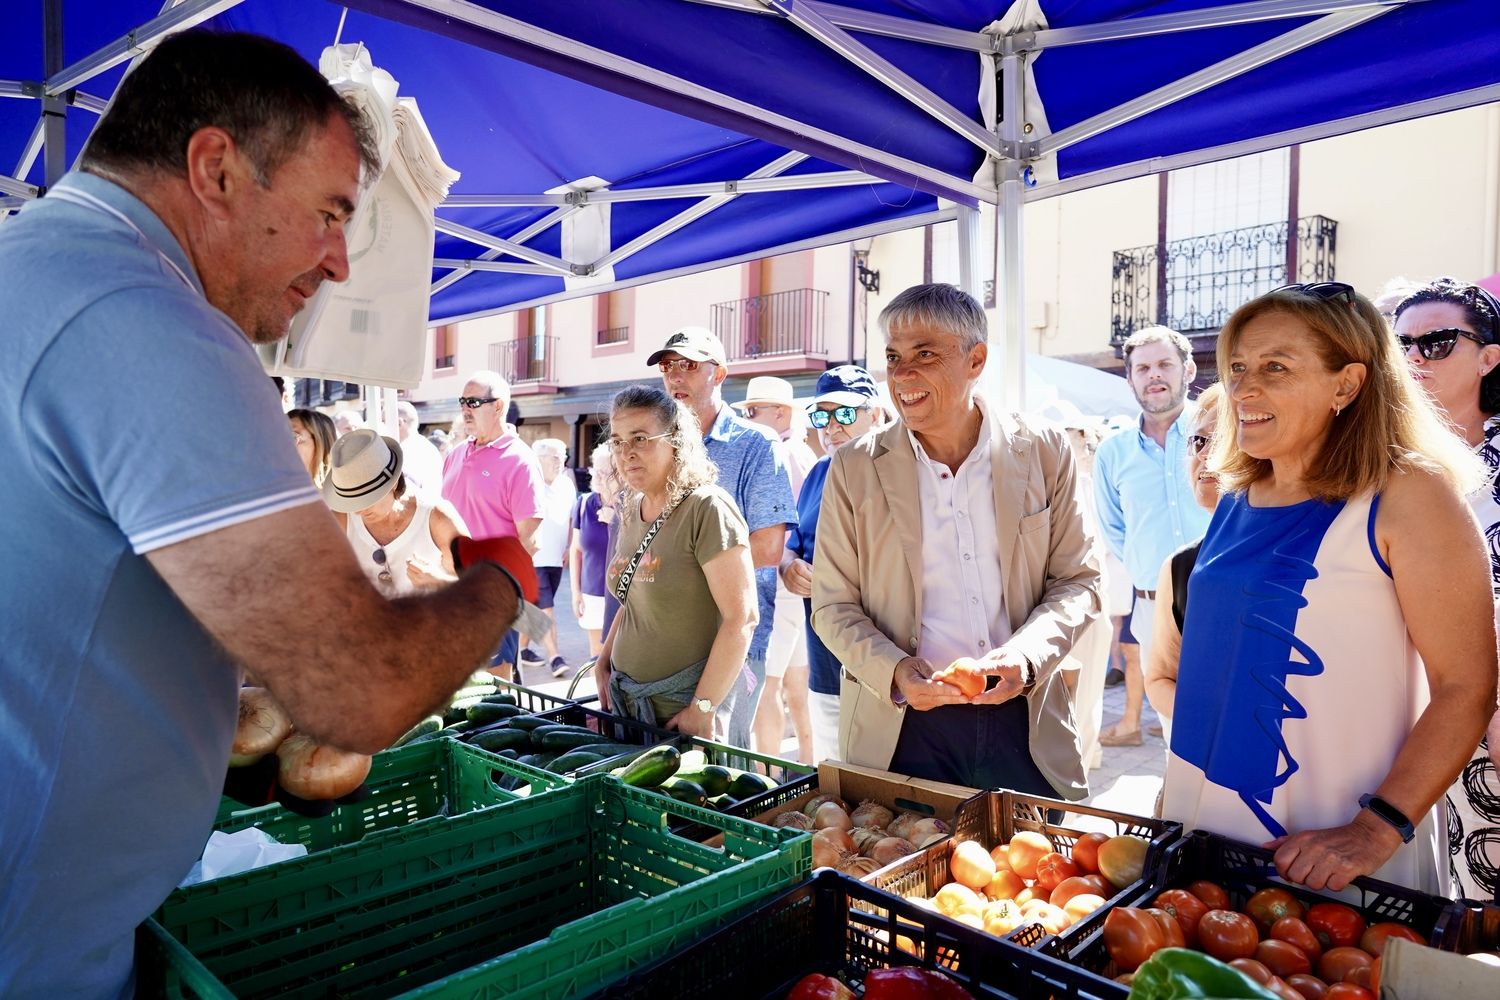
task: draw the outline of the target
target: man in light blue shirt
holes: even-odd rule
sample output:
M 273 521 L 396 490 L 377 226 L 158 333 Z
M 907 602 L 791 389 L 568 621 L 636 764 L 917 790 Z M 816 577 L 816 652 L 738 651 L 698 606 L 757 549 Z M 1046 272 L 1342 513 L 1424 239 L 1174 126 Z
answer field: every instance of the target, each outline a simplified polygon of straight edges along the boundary
M 1094 480 L 1099 523 L 1110 549 L 1125 564 L 1136 599 L 1130 625 L 1140 649 L 1139 660 L 1126 660 L 1126 705 L 1123 717 L 1114 727 L 1099 734 L 1103 746 L 1139 745 L 1144 689 L 1142 666 L 1149 654 L 1156 587 L 1161 565 L 1175 550 L 1201 538 L 1212 516 L 1196 503 L 1185 472 L 1187 442 L 1193 417 L 1186 395 L 1196 372 L 1189 342 L 1181 333 L 1156 325 L 1136 332 L 1123 345 L 1127 378 L 1143 412 L 1137 427 L 1125 429 L 1102 442 L 1097 453 Z
M 736 416 L 723 401 L 721 387 L 727 374 L 725 349 L 717 336 L 702 327 L 685 327 L 673 332 L 661 349 L 648 357 L 648 364 L 659 367 L 666 392 L 695 412 L 703 432 L 706 451 L 719 470 L 717 484 L 733 497 L 750 529 L 750 547 L 756 575 L 759 618 L 747 658 L 747 676 L 737 683 L 726 700 L 729 713 L 726 739 L 733 745 L 750 749 L 752 724 L 764 685 L 766 657 L 775 613 L 776 577 L 787 529 L 798 521 L 785 454 L 774 431 Z M 762 753 L 779 754 L 779 747 L 754 747 Z

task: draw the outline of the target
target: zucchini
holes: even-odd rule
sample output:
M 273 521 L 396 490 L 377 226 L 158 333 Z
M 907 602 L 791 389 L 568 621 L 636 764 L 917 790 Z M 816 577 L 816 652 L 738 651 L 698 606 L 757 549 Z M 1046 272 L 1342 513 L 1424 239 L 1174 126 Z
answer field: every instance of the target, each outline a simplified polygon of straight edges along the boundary
M 559 754 L 551 753 L 534 753 L 530 754 L 525 754 L 518 758 L 519 762 L 541 770 L 547 770 L 549 766 L 556 758 Z
M 707 765 L 702 770 L 700 783 L 708 797 L 716 797 L 726 793 L 734 779 L 734 774 L 729 769 L 716 765 Z
M 529 748 L 531 744 L 530 734 L 524 731 L 501 727 L 497 727 L 473 734 L 468 742 L 485 750 L 494 751 L 509 749 L 520 751 Z
M 742 772 L 731 782 L 726 791 L 728 795 L 741 800 L 751 798 L 772 790 L 777 786 L 767 778 L 753 772 Z
M 660 785 L 656 790 L 667 794 L 676 800 L 698 806 L 704 806 L 708 799 L 702 786 L 694 782 L 679 777 L 675 777 Z
M 477 725 L 485 725 L 524 714 L 524 711 L 513 705 L 481 701 L 468 707 L 466 713 L 468 721 Z
M 665 744 L 646 751 L 621 770 L 620 777 L 625 784 L 643 788 L 654 788 L 673 776 L 679 768 L 681 755 L 675 746 Z
M 546 769 L 557 774 L 562 774 L 580 769 L 596 763 L 605 758 L 599 755 L 575 748 L 556 757 Z
M 589 731 L 580 732 L 554 729 L 552 730 L 540 730 L 531 734 L 537 746 L 543 750 L 566 752 L 597 743 L 599 739 L 599 734 Z
M 457 734 L 445 730 L 440 729 L 424 733 L 410 740 L 406 745 L 414 745 L 439 739 L 454 738 Z
M 600 742 L 577 747 L 576 750 L 589 752 L 594 754 L 602 760 L 638 751 L 641 747 L 609 742 Z
M 430 716 L 423 719 L 394 742 L 392 748 L 404 746 L 420 736 L 436 733 L 443 727 L 443 719 L 439 716 Z

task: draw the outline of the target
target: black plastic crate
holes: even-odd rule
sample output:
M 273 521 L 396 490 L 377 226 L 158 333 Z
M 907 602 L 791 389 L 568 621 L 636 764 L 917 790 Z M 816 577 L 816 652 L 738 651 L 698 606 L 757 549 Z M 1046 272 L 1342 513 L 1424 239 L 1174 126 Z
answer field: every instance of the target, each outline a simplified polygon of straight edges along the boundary
M 1089 998 L 1089 977 L 1038 952 L 1027 950 L 947 920 L 927 910 L 893 899 L 860 882 L 826 868 L 798 887 L 768 901 L 727 927 L 597 994 L 607 1000 L 691 1000 L 710 997 L 781 1000 L 803 976 L 814 973 L 836 976 L 861 995 L 864 975 L 872 969 L 909 965 L 942 970 L 977 998 Z
M 1301 885 L 1280 880 L 1273 863 L 1274 852 L 1202 831 L 1193 832 L 1169 849 L 1157 883 L 1130 894 L 1116 905 L 1146 907 L 1161 892 L 1204 879 L 1224 887 L 1235 910 L 1242 908 L 1252 894 L 1268 886 L 1285 889 L 1308 905 L 1323 902 L 1343 903 L 1358 909 L 1369 923 L 1392 921 L 1412 927 L 1435 948 L 1452 951 L 1456 948 L 1465 916 L 1462 904 L 1367 877 L 1356 878 L 1342 896 L 1316 892 Z M 1076 944 L 1052 938 L 1041 947 L 1055 957 L 1064 958 L 1111 988 L 1104 996 L 1124 999 L 1129 993 L 1127 987 L 1107 982 L 1120 972 L 1111 960 L 1102 938 L 1102 925 Z

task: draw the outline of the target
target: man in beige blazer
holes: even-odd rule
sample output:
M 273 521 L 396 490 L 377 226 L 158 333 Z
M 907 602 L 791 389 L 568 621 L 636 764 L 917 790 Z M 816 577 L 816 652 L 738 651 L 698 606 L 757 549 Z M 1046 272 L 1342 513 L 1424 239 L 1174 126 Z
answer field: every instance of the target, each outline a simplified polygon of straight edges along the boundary
M 1071 450 L 1063 432 L 996 411 L 975 391 L 987 357 L 986 320 L 977 301 L 950 285 L 921 285 L 901 293 L 882 313 L 889 387 L 899 419 L 834 454 L 823 495 L 813 572 L 812 625 L 843 666 L 838 755 L 849 762 L 977 787 L 1001 787 L 1077 800 L 1088 794 L 1069 696 L 1061 671 L 1075 642 L 1101 613 L 1100 568 L 1091 531 L 1083 515 Z M 988 688 L 972 697 L 932 676 L 960 657 L 972 657 Z

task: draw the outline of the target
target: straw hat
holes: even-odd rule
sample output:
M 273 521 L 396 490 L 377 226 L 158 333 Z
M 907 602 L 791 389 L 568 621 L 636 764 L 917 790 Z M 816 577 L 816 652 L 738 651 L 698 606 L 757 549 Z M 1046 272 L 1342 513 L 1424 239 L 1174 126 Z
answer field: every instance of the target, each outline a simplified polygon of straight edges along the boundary
M 331 451 L 331 469 L 322 487 L 325 503 L 334 511 L 349 514 L 357 513 L 375 504 L 393 489 L 400 476 L 403 465 L 403 453 L 397 439 L 382 436 L 369 429 L 359 429 L 349 433 L 335 442 Z
M 795 407 L 794 390 L 787 380 L 774 376 L 756 376 L 749 380 L 744 401 L 731 404 L 736 409 L 743 410 L 753 405 L 762 404 L 782 405 L 791 408 Z

